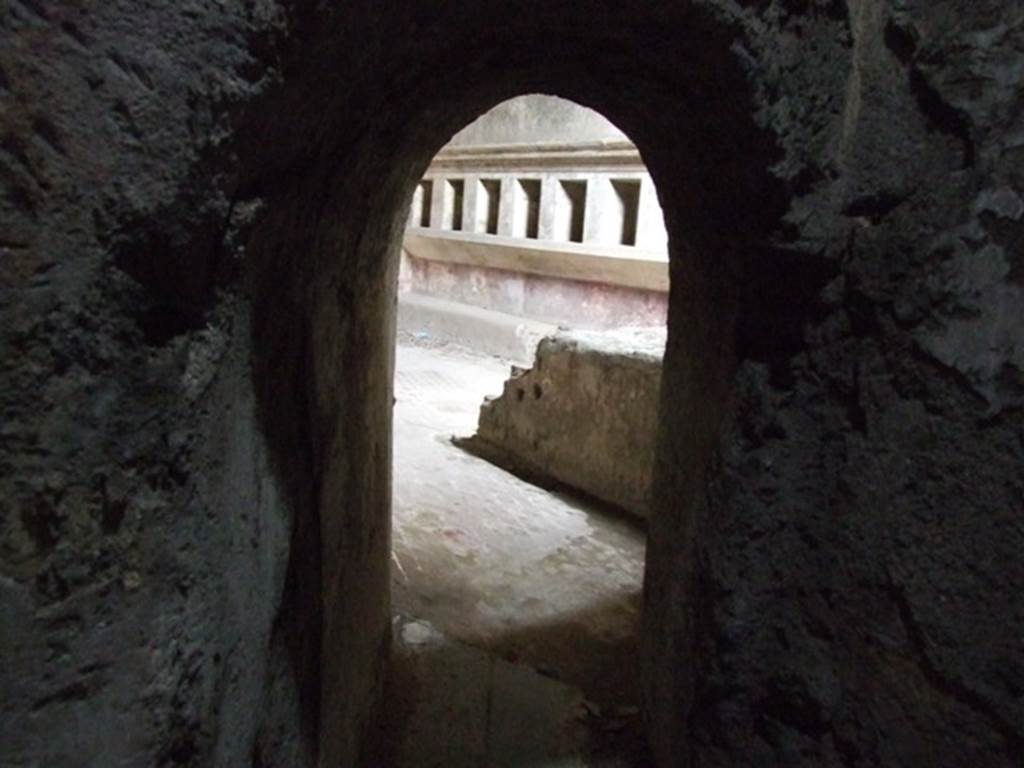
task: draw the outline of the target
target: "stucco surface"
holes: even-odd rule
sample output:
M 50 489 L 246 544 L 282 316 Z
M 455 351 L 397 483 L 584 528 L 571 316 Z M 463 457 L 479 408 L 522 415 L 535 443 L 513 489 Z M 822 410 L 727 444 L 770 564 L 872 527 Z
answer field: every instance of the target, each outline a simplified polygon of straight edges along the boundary
M 451 146 L 472 146 L 517 143 L 529 144 L 564 141 L 568 138 L 577 141 L 622 140 L 625 134 L 599 113 L 568 100 L 545 94 L 528 94 L 510 99 L 496 106 L 457 132 L 450 141 Z
M 463 265 L 409 258 L 406 262 L 405 290 L 549 323 L 584 329 L 610 329 L 623 326 L 664 326 L 667 317 L 668 297 L 666 293 L 563 278 L 540 277 L 526 273 L 484 266 Z M 562 254 L 551 254 L 555 259 Z

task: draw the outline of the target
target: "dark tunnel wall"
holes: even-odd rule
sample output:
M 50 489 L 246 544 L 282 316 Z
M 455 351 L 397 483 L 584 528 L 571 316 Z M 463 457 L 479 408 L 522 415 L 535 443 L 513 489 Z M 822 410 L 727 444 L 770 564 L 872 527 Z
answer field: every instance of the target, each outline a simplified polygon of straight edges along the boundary
M 646 586 L 644 661 L 652 741 L 662 766 L 1009 765 L 1024 751 L 1023 446 L 1024 208 L 1020 73 L 1024 72 L 1024 9 L 1006 2 L 850 0 L 627 4 L 349 2 L 334 10 L 312 3 L 49 3 L 13 0 L 0 20 L 2 324 L 2 707 L 0 761 L 5 765 L 304 765 L 352 765 L 377 696 L 387 646 L 391 349 L 397 247 L 411 186 L 445 139 L 491 105 L 520 92 L 548 91 L 603 111 L 636 141 L 658 187 L 672 243 L 672 289 L 657 486 Z

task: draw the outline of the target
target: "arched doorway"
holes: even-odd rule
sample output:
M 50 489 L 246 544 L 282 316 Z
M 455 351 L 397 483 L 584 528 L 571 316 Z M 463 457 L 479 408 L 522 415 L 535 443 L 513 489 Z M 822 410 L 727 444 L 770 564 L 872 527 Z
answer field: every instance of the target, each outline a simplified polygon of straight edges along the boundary
M 399 756 L 366 758 L 375 764 L 514 764 L 598 754 L 632 766 L 650 764 L 644 753 L 637 656 L 643 557 L 667 305 L 668 275 L 664 225 L 653 182 L 629 138 L 596 112 L 555 97 L 533 94 L 502 102 L 458 133 L 435 158 L 415 190 L 402 248 L 394 419 L 392 595 L 396 621 L 395 680 L 386 710 L 412 714 L 379 741 L 397 747 Z
M 669 237 L 672 281 L 655 493 L 647 560 L 643 659 L 654 747 L 665 764 L 682 754 L 696 655 L 692 652 L 695 524 L 705 471 L 713 452 L 729 389 L 739 285 L 735 278 L 745 246 L 779 213 L 765 170 L 776 149 L 756 126 L 748 108 L 746 79 L 731 46 L 735 35 L 720 20 L 691 8 L 632 16 L 619 43 L 553 18 L 549 27 L 527 17 L 499 26 L 484 9 L 468 8 L 457 24 L 464 47 L 424 38 L 415 66 L 396 72 L 388 90 L 350 85 L 346 122 L 322 114 L 313 133 L 324 138 L 327 162 L 298 158 L 297 165 L 314 168 L 291 205 L 278 209 L 279 224 L 261 248 L 270 258 L 259 266 L 256 290 L 264 313 L 255 321 L 260 354 L 294 374 L 287 382 L 274 382 L 264 401 L 300 402 L 311 426 L 298 445 L 309 458 L 311 485 L 307 528 L 319 537 L 321 560 L 298 563 L 294 583 L 308 585 L 310 628 L 320 626 L 317 674 L 308 673 L 311 700 L 338 725 L 319 728 L 321 759 L 350 764 L 368 713 L 378 701 L 391 621 L 388 598 L 391 426 L 395 287 L 401 236 L 415 188 L 432 158 L 455 131 L 495 104 L 518 93 L 550 92 L 600 111 L 634 138 L 659 189 Z M 326 82 L 313 82 L 289 95 L 300 105 L 318 99 Z M 640 32 L 665 44 L 639 50 L 628 42 Z M 668 27 L 684 31 L 689 44 L 661 34 Z M 468 78 L 460 74 L 466 57 L 480 65 Z M 300 258 L 292 237 L 310 245 Z

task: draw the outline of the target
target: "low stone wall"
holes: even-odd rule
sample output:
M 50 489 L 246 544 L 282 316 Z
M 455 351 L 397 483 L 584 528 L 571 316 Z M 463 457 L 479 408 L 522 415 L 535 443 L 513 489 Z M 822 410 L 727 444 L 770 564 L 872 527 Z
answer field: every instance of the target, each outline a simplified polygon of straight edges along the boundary
M 566 485 L 644 518 L 648 517 L 665 330 L 647 328 L 604 332 L 566 331 L 544 338 L 538 345 L 534 368 L 527 370 L 515 368 L 501 395 L 482 404 L 477 434 L 460 444 L 493 462 L 542 482 L 546 480 Z

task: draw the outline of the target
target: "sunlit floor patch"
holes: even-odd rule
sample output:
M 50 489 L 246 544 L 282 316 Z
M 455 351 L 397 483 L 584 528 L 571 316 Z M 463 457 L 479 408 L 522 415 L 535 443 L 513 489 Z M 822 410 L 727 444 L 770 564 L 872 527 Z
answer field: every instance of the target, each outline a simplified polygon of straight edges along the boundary
M 498 394 L 509 371 L 506 363 L 453 348 L 398 345 L 396 371 L 394 518 L 392 569 L 396 627 L 396 674 L 405 678 L 390 695 L 403 697 L 408 716 L 398 766 L 442 765 L 645 765 L 639 745 L 636 676 L 637 639 L 645 534 L 629 522 L 592 511 L 575 500 L 537 488 L 450 444 L 450 436 L 472 434 L 484 395 Z M 510 752 L 507 758 L 479 751 L 493 748 L 497 738 Z M 521 728 L 536 733 L 536 739 L 527 738 Z M 446 758 L 429 757 L 441 750 Z

